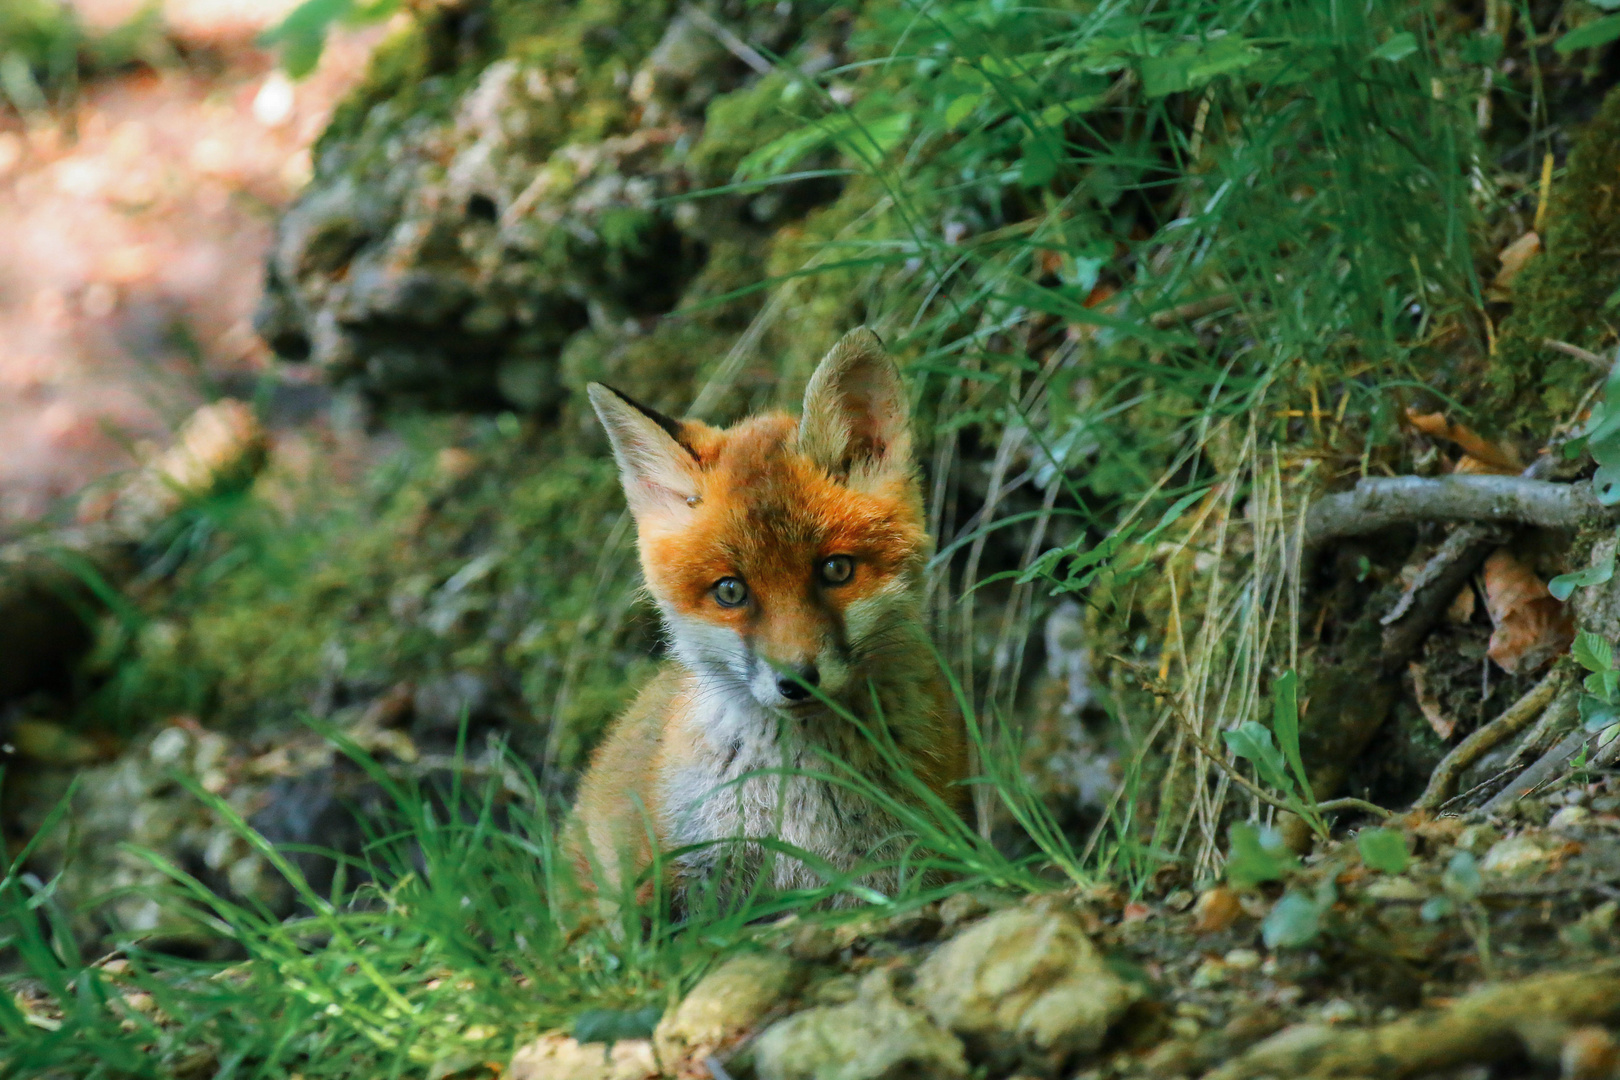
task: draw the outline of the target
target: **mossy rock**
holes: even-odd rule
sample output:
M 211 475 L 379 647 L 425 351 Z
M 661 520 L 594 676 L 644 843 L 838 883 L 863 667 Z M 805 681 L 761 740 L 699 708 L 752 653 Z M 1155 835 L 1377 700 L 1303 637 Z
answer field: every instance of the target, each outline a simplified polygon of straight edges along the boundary
M 1597 115 L 1580 131 L 1569 157 L 1566 175 L 1553 192 L 1545 251 L 1530 261 L 1513 283 L 1514 310 L 1501 326 L 1495 356 L 1490 366 L 1487 415 L 1504 418 L 1509 429 L 1537 440 L 1544 439 L 1552 422 L 1569 416 L 1596 375 L 1586 363 L 1547 348 L 1547 339 L 1562 341 L 1596 352 L 1614 349 L 1620 329 L 1620 89 L 1610 91 Z

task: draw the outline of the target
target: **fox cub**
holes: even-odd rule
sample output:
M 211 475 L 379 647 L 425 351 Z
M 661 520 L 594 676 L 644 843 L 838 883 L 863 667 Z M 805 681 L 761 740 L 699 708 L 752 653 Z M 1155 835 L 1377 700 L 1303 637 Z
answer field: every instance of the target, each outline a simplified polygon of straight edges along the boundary
M 814 371 L 798 422 L 781 411 L 758 415 L 725 429 L 668 418 L 598 383 L 588 387 L 592 403 L 608 434 L 636 529 L 644 579 L 665 620 L 672 658 L 613 727 L 582 781 L 569 838 L 581 880 L 616 889 L 650 866 L 656 844 L 678 888 L 709 877 L 724 891 L 750 886 L 767 865 L 778 889 L 814 887 L 823 879 L 798 858 L 766 855 L 774 837 L 841 870 L 896 850 L 896 820 L 848 787 L 791 772 L 831 773 L 828 753 L 902 800 L 906 790 L 869 739 L 821 698 L 832 701 L 870 725 L 880 714 L 910 770 L 959 813 L 964 802 L 965 744 L 960 718 L 928 643 L 921 612 L 921 579 L 930 550 L 899 372 L 874 333 L 861 327 L 842 338 Z M 894 885 L 894 873 L 876 872 L 863 882 L 878 889 Z

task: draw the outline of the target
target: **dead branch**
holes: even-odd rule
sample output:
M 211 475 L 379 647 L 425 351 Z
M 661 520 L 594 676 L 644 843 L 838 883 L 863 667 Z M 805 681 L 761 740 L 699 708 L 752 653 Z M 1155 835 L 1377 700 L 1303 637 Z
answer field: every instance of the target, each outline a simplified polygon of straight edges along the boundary
M 1583 361 L 1591 365 L 1604 374 L 1608 374 L 1611 368 L 1611 363 L 1603 357 L 1597 354 L 1569 343 L 1554 339 L 1548 338 L 1542 343 L 1547 347 L 1564 354 Z
M 1381 641 L 1385 667 L 1396 667 L 1416 649 L 1435 622 L 1491 552 L 1507 540 L 1508 532 L 1498 526 L 1466 522 L 1454 530 L 1434 555 L 1425 563 L 1408 589 L 1381 622 L 1386 627 Z
M 1555 672 L 1546 676 L 1499 716 L 1472 733 L 1442 759 L 1433 771 L 1426 789 L 1414 806 L 1419 809 L 1435 809 L 1454 793 L 1460 774 L 1491 749 L 1525 728 L 1550 705 L 1563 685 L 1562 673 Z
M 1601 506 L 1587 482 L 1561 484 L 1522 477 L 1483 475 L 1450 475 L 1437 478 L 1405 477 L 1361 479 L 1352 491 L 1321 497 L 1306 513 L 1305 543 L 1309 547 L 1340 537 L 1370 534 L 1396 525 L 1423 522 L 1515 522 L 1549 528 L 1574 528 L 1584 524 L 1620 521 L 1620 510 Z
M 1259 1043 L 1239 1058 L 1207 1075 L 1210 1080 L 1257 1080 L 1261 1077 L 1342 1078 L 1374 1076 L 1390 1080 L 1442 1072 L 1473 1064 L 1490 1064 L 1524 1053 L 1540 1060 L 1550 1056 L 1555 1064 L 1565 1034 L 1582 1025 L 1620 1021 L 1620 974 L 1611 963 L 1589 971 L 1543 975 L 1477 990 L 1444 1010 L 1424 1012 L 1369 1029 L 1343 1029 L 1321 1024 L 1296 1024 Z

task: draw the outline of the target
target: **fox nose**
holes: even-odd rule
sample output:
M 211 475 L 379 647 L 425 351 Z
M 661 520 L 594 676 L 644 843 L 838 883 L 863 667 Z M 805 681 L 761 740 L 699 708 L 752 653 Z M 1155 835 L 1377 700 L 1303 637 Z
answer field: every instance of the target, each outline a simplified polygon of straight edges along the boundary
M 777 681 L 777 690 L 789 701 L 800 702 L 809 700 L 812 695 L 809 688 L 819 684 L 819 672 L 815 664 L 805 664 L 787 668 Z

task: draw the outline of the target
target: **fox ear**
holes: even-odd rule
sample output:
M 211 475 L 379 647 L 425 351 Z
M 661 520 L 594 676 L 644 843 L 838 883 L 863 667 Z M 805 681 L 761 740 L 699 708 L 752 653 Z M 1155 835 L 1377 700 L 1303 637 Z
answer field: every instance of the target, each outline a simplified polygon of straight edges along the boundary
M 636 402 L 616 390 L 596 382 L 586 388 L 593 407 L 608 434 L 630 510 L 638 519 L 647 513 L 674 509 L 683 505 L 696 495 L 696 457 L 681 440 L 681 423 Z
M 844 335 L 820 363 L 807 386 L 799 432 L 800 449 L 834 476 L 855 478 L 910 467 L 910 440 L 908 407 L 899 370 L 885 352 L 877 334 L 861 326 Z

